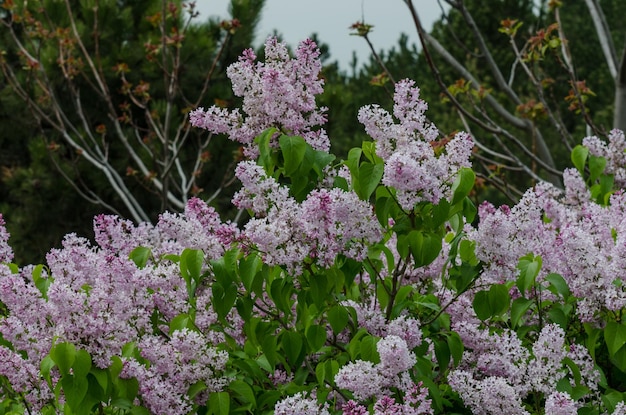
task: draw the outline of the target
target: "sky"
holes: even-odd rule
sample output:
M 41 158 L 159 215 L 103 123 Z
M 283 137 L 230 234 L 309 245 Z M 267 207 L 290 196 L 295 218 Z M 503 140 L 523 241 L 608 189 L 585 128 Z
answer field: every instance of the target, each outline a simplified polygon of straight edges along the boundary
M 419 40 L 408 9 L 403 0 L 266 0 L 257 35 L 258 46 L 276 30 L 288 45 L 295 46 L 313 33 L 317 33 L 319 39 L 330 46 L 331 61 L 337 60 L 341 68 L 347 70 L 352 59 L 352 52 L 356 51 L 359 63 L 369 60 L 369 49 L 364 39 L 350 35 L 349 25 L 362 20 L 374 27 L 369 37 L 377 51 L 387 50 L 396 45 L 401 33 L 409 34 L 409 44 L 419 44 Z M 211 16 L 227 17 L 229 0 L 196 0 L 196 5 L 201 14 L 199 19 L 205 19 Z M 434 21 L 442 14 L 436 0 L 417 0 L 414 3 L 418 8 L 422 22 L 429 30 Z

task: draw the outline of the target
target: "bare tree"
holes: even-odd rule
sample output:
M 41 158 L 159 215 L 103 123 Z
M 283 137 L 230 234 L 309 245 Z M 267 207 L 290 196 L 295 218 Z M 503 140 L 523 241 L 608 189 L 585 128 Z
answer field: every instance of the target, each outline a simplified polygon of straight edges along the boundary
M 213 50 L 205 49 L 193 59 L 206 61 L 204 80 L 190 97 L 181 85 L 185 65 L 183 53 L 187 35 L 195 29 L 191 22 L 198 16 L 193 3 L 161 1 L 159 10 L 139 10 L 140 23 L 128 16 L 130 6 L 124 2 L 97 0 L 81 3 L 68 0 L 53 2 L 42 0 L 4 1 L 2 24 L 9 33 L 12 44 L 0 61 L 5 80 L 27 104 L 39 124 L 51 150 L 59 147 L 52 137 L 57 137 L 81 159 L 99 171 L 131 217 L 137 221 L 150 221 L 150 215 L 145 209 L 145 203 L 133 192 L 131 184 L 138 182 L 157 195 L 161 202 L 161 209 L 182 209 L 189 195 L 194 193 L 198 174 L 207 158 L 207 146 L 212 138 L 191 129 L 184 108 L 196 108 L 205 99 L 230 37 L 238 27 L 238 20 L 224 21 L 221 38 Z M 145 24 L 145 18 L 154 30 L 144 38 L 144 56 L 152 65 L 152 79 L 162 79 L 157 86 L 146 81 L 144 75 L 123 61 L 111 62 L 112 47 L 121 58 L 126 50 L 140 42 L 128 27 L 110 27 L 121 22 L 111 16 L 126 16 L 125 24 Z M 79 193 L 90 201 L 119 214 L 117 207 L 83 178 L 74 180 L 67 177 Z M 111 31 L 120 31 L 117 44 L 109 39 Z M 127 167 L 120 166 L 120 159 L 129 159 Z M 97 114 L 86 108 L 98 108 Z M 123 38 L 127 31 L 129 39 Z
M 496 52 L 486 39 L 485 29 L 477 23 L 468 6 L 468 0 L 437 0 L 445 22 L 454 12 L 471 36 L 462 38 L 453 32 L 454 37 L 465 52 L 463 56 L 457 55 L 426 30 L 420 18 L 420 9 L 413 0 L 403 0 L 412 16 L 425 59 L 442 92 L 453 105 L 468 131 L 479 128 L 479 133 L 473 134 L 479 151 L 476 155 L 477 162 L 485 168 L 484 176 L 514 199 L 520 192 L 496 176 L 487 174 L 489 167 L 495 165 L 506 170 L 523 173 L 535 181 L 546 180 L 561 186 L 561 173 L 555 160 L 554 147 L 548 144 L 546 135 L 559 137 L 563 149 L 570 150 L 583 138 L 574 136 L 564 121 L 563 113 L 564 101 L 569 105 L 569 110 L 576 113 L 591 133 L 604 136 L 607 132 L 595 124 L 588 110 L 587 100 L 594 94 L 586 82 L 578 78 L 569 43 L 561 19 L 561 5 L 559 1 L 541 2 L 536 22 L 521 22 L 513 16 L 500 22 L 499 33 L 508 37 L 515 59 L 510 68 L 497 61 Z M 598 0 L 586 0 L 586 5 L 609 71 L 616 83 L 614 119 L 613 127 L 626 128 L 626 53 L 618 59 L 608 23 Z M 569 92 L 566 96 L 555 97 L 552 87 L 554 80 L 546 68 L 549 59 L 562 75 L 567 75 Z M 457 82 L 451 83 L 441 75 L 443 64 L 456 72 Z M 480 63 L 478 67 L 467 64 L 467 55 L 477 56 Z M 367 29 L 358 34 L 367 38 Z M 529 98 L 529 89 L 534 96 Z

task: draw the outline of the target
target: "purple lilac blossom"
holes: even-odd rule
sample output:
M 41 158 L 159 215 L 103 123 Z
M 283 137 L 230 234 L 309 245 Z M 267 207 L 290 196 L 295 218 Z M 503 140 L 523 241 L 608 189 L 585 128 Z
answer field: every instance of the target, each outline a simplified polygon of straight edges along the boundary
M 435 141 L 439 134 L 437 128 L 426 120 L 424 113 L 427 108 L 427 103 L 419 98 L 419 89 L 412 80 L 402 80 L 396 84 L 394 98 L 394 114 L 400 124 L 395 123 L 392 116 L 385 110 L 376 105 L 367 106 L 360 109 L 358 119 L 365 127 L 366 132 L 376 141 L 376 154 L 385 161 L 382 183 L 396 189 L 396 196 L 401 206 L 410 211 L 419 201 L 428 201 L 436 204 L 442 199 L 451 198 L 451 185 L 460 167 L 471 167 L 469 160 L 473 146 L 473 140 L 465 133 L 458 133 L 447 143 L 443 144 L 444 153 L 437 149 L 441 144 Z
M 2 214 L 0 214 L 0 263 L 10 263 L 13 259 L 13 252 L 12 248 L 8 244 L 9 235 L 10 236 L 5 227 L 6 224 L 3 218 Z
M 599 157 L 604 157 L 607 162 L 605 169 L 605 173 L 614 175 L 615 185 L 621 188 L 626 187 L 626 139 L 623 131 L 614 129 L 609 132 L 608 139 L 608 143 L 595 136 L 585 137 L 582 144 L 589 149 L 590 154 Z
M 364 406 L 359 404 L 353 400 L 349 400 L 349 401 L 343 404 L 341 408 L 342 410 L 342 415 L 365 415 L 369 414 L 368 409 Z
M 473 409 L 482 406 L 484 402 L 490 399 L 489 394 L 493 392 L 484 385 L 503 387 L 503 395 L 510 401 L 507 405 L 514 407 L 532 392 L 538 392 L 546 396 L 556 391 L 557 383 L 567 376 L 573 387 L 579 385 L 589 387 L 589 392 L 584 398 L 592 397 L 597 390 L 600 373 L 595 367 L 592 358 L 584 347 L 573 345 L 568 348 L 565 343 L 565 333 L 557 324 L 549 324 L 543 327 L 537 339 L 531 346 L 532 353 L 523 344 L 514 331 L 504 330 L 500 333 L 492 333 L 466 321 L 457 324 L 455 328 L 463 341 L 465 348 L 461 364 L 450 372 L 449 381 L 451 386 L 461 397 L 466 406 Z M 578 367 L 578 373 L 574 374 L 565 361 L 567 357 Z M 481 413 L 490 414 L 499 413 L 497 409 Z M 575 378 L 579 379 L 574 383 Z
M 567 392 L 553 392 L 546 398 L 545 407 L 545 415 L 576 415 L 578 412 L 578 407 L 580 406 L 575 403 Z
M 239 239 L 245 246 L 259 251 L 265 263 L 269 265 L 285 265 L 293 273 L 299 273 L 305 259 L 309 258 L 317 264 L 323 267 L 331 266 L 339 253 L 360 261 L 367 253 L 368 246 L 380 240 L 382 233 L 379 225 L 369 204 L 359 199 L 357 195 L 337 188 L 313 190 L 303 202 L 299 203 L 289 195 L 288 188 L 277 183 L 275 179 L 266 175 L 261 167 L 250 161 L 243 161 L 236 169 L 236 176 L 241 180 L 243 187 L 233 198 L 233 203 L 240 208 L 250 209 L 255 215 L 244 227 Z
M 199 108 L 190 113 L 190 120 L 193 125 L 217 134 L 227 134 L 229 138 L 244 145 L 244 153 L 249 157 L 257 157 L 257 151 L 253 139 L 271 126 L 283 133 L 302 136 L 314 149 L 326 151 L 331 147 L 325 130 L 319 127 L 326 123 L 326 109 L 317 107 L 315 96 L 323 92 L 323 79 L 320 75 L 321 69 L 320 52 L 314 41 L 308 39 L 300 43 L 293 58 L 290 57 L 286 45 L 280 42 L 274 37 L 269 37 L 265 43 L 265 62 L 257 62 L 255 53 L 250 49 L 246 50 L 237 62 L 228 67 L 227 74 L 232 83 L 234 95 L 243 97 L 242 113 L 237 108 L 231 112 L 214 106 L 206 110 Z
M 543 265 L 536 282 L 542 283 L 545 276 L 551 273 L 559 274 L 565 279 L 572 294 L 578 298 L 576 313 L 583 322 L 596 322 L 603 310 L 614 311 L 622 309 L 626 304 L 626 227 L 624 204 L 624 193 L 620 191 L 611 195 L 609 206 L 602 206 L 589 199 L 577 170 L 571 169 L 566 172 L 564 181 L 566 188 L 564 193 L 546 183 L 541 183 L 526 192 L 518 204 L 511 208 L 496 209 L 487 204 L 480 207 L 479 212 L 480 221 L 477 229 L 468 231 L 468 239 L 476 241 L 476 256 L 486 264 L 480 280 L 485 284 L 515 281 L 519 271 L 516 266 L 518 259 L 529 253 L 541 256 Z M 557 300 L 549 291 L 543 290 L 546 299 Z
M 190 385 L 202 381 L 210 391 L 220 390 L 228 383 L 221 373 L 227 360 L 226 353 L 217 351 L 213 345 L 224 342 L 224 334 L 213 330 L 212 325 L 217 319 L 210 305 L 210 291 L 199 287 L 197 309 L 199 332 L 177 331 L 169 333 L 168 322 L 179 314 L 192 312 L 178 262 L 160 258 L 165 254 L 179 254 L 185 245 L 204 250 L 208 261 L 221 255 L 236 235 L 231 224 L 221 224 L 213 210 L 197 199 L 191 199 L 184 214 L 168 216 L 155 226 L 147 224 L 133 225 L 129 222 L 112 216 L 98 216 L 94 221 L 96 240 L 102 245 L 93 245 L 87 240 L 72 234 L 67 235 L 61 248 L 51 250 L 47 256 L 48 268 L 24 267 L 15 274 L 5 264 L 0 264 L 0 301 L 6 308 L 6 313 L 0 319 L 0 334 L 19 354 L 9 354 L 0 367 L 2 374 L 18 363 L 23 369 L 18 378 L 6 372 L 16 390 L 22 390 L 29 381 L 32 387 L 25 398 L 37 408 L 53 397 L 43 384 L 39 389 L 27 377 L 38 368 L 54 342 L 68 341 L 89 352 L 98 368 L 108 368 L 113 356 L 121 356 L 123 346 L 134 341 L 151 364 L 149 368 L 132 360 L 127 361 L 126 376 L 138 376 L 140 392 L 139 398 L 155 413 L 187 413 L 191 403 L 184 397 Z M 152 253 L 145 267 L 139 268 L 127 255 L 136 246 L 148 247 Z M 33 284 L 33 273 L 47 283 L 46 287 Z M 164 323 L 155 328 L 150 320 L 154 314 Z M 236 319 L 232 319 L 236 331 L 241 331 Z M 195 399 L 199 402 L 207 396 L 200 394 Z M 53 373 L 53 383 L 59 380 Z
M 551 324 L 544 326 L 532 347 L 533 357 L 528 366 L 528 379 L 533 390 L 541 392 L 547 395 L 554 391 L 558 382 L 565 374 L 562 361 L 566 357 L 565 342 L 565 334 L 562 328 L 555 324 Z

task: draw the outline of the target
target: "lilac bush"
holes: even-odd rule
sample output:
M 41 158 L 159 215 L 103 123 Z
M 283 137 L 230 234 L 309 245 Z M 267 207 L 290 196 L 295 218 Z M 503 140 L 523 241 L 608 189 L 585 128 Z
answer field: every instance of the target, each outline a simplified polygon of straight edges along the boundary
M 320 53 L 312 40 L 303 41 L 291 58 L 285 45 L 269 37 L 261 63 L 250 49 L 228 70 L 235 94 L 243 99 L 241 110 L 198 109 L 189 114 L 193 125 L 242 143 L 246 157 L 234 171 L 242 186 L 231 201 L 251 217 L 242 225 L 221 221 L 219 213 L 198 198 L 190 199 L 182 213 L 164 212 L 155 225 L 102 214 L 94 219 L 95 242 L 70 233 L 60 248 L 49 251 L 46 265 L 16 266 L 0 215 L 0 413 L 202 414 L 259 413 L 294 414 L 625 414 L 626 366 L 626 326 L 621 322 L 625 304 L 626 208 L 621 176 L 625 160 L 613 151 L 625 149 L 623 132 L 612 131 L 607 143 L 594 136 L 572 151 L 573 168 L 564 173 L 565 190 L 538 183 L 513 207 L 482 204 L 477 208 L 469 197 L 475 177 L 471 168 L 472 140 L 465 132 L 446 140 L 425 116 L 427 106 L 413 80 L 397 82 L 392 113 L 375 105 L 365 106 L 357 117 L 373 140 L 351 150 L 344 161 L 331 156 L 324 126 L 326 109 L 317 107 L 315 96 L 322 92 Z

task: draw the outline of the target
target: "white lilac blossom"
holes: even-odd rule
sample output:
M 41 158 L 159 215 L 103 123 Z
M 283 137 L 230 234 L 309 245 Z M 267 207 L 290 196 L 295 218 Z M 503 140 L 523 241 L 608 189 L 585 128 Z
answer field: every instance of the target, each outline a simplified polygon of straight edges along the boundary
M 394 335 L 389 335 L 382 339 L 377 344 L 377 348 L 380 358 L 380 362 L 378 366 L 380 373 L 384 375 L 387 378 L 393 378 L 414 366 L 416 362 L 416 357 L 414 353 L 409 350 L 406 341 L 399 337 Z
M 221 376 L 228 359 L 228 354 L 209 345 L 201 334 L 185 329 L 172 333 L 170 342 L 165 343 L 157 336 L 145 336 L 139 341 L 138 346 L 141 351 L 141 357 L 151 363 L 145 366 L 131 359 L 126 360 L 121 376 L 126 378 L 133 377 L 138 379 L 140 386 L 140 392 L 143 403 L 152 413 L 161 415 L 188 414 L 192 404 L 186 394 L 190 386 L 202 381 L 207 387 L 207 393 L 222 390 L 228 383 L 228 378 Z M 199 394 L 194 402 L 201 405 L 206 404 L 207 394 Z
M 286 398 L 276 403 L 274 410 L 274 415 L 290 415 L 294 414 L 307 415 L 330 415 L 327 408 L 328 404 L 319 405 L 315 397 L 307 397 L 301 392 L 299 392 L 294 395 Z
M 334 379 L 337 386 L 342 389 L 346 389 L 352 392 L 356 400 L 362 401 L 380 394 L 386 381 L 384 376 L 380 372 L 377 366 L 369 361 L 358 360 L 349 363 L 340 368 Z
M 416 384 L 412 381 L 409 373 L 416 363 L 416 356 L 409 348 L 406 341 L 397 335 L 388 335 L 379 340 L 376 347 L 381 361 L 376 364 L 368 361 L 358 360 L 349 363 L 341 367 L 334 380 L 339 388 L 349 390 L 355 399 L 344 404 L 342 408 L 344 415 L 367 413 L 363 411 L 363 406 L 359 403 L 375 397 L 374 413 L 383 414 L 432 414 L 433 412 L 427 389 L 421 383 Z M 396 402 L 396 398 L 389 396 L 391 389 L 400 392 L 403 397 L 402 401 Z
M 230 139 L 243 144 L 245 155 L 256 158 L 257 151 L 253 139 L 271 126 L 286 134 L 302 136 L 314 149 L 326 151 L 331 147 L 325 129 L 319 128 L 326 123 L 325 108 L 318 108 L 314 98 L 323 91 L 323 80 L 320 76 L 321 68 L 320 53 L 316 43 L 309 39 L 300 43 L 293 58 L 290 57 L 286 45 L 280 42 L 274 37 L 269 37 L 265 44 L 265 62 L 257 62 L 255 53 L 250 49 L 246 50 L 237 62 L 228 67 L 227 74 L 232 83 L 234 94 L 243 98 L 242 113 L 237 109 L 230 111 L 215 106 L 208 109 L 198 108 L 190 113 L 191 124 L 217 134 L 227 134 Z
M 402 339 L 406 344 L 409 349 L 413 349 L 422 343 L 422 333 L 419 320 L 413 317 L 405 315 L 401 315 L 394 319 L 388 322 L 380 309 L 379 305 L 376 301 L 362 302 L 358 303 L 352 300 L 346 300 L 341 303 L 345 306 L 354 308 L 357 318 L 357 323 L 359 327 L 364 328 L 370 333 L 376 336 L 383 337 L 393 335 Z
M 23 395 L 30 406 L 37 411 L 48 401 L 54 396 L 48 385 L 40 375 L 39 366 L 36 366 L 28 359 L 23 358 L 20 354 L 4 346 L 0 346 L 0 376 L 5 376 L 14 391 Z
M 460 167 L 470 167 L 469 159 L 473 148 L 473 140 L 465 133 L 458 133 L 449 142 L 437 141 L 438 131 L 434 125 L 428 122 L 424 114 L 427 108 L 427 103 L 419 98 L 419 89 L 412 80 L 402 80 L 396 84 L 394 98 L 394 115 L 400 123 L 395 123 L 392 116 L 385 110 L 376 105 L 367 106 L 360 109 L 358 119 L 365 127 L 366 132 L 376 141 L 376 154 L 385 161 L 384 169 L 383 184 L 395 188 L 398 201 L 404 209 L 411 210 L 417 202 L 428 201 L 436 204 L 442 199 L 449 199 L 451 195 L 451 185 Z
M 497 376 L 489 376 L 482 379 L 477 379 L 473 377 L 471 373 L 461 370 L 455 370 L 449 374 L 448 381 L 450 385 L 461 397 L 466 406 L 470 408 L 475 415 L 498 415 L 502 414 L 519 415 L 531 415 L 523 407 L 520 395 L 516 391 L 504 378 Z
M 617 404 L 613 412 L 612 411 L 612 415 L 626 415 L 626 405 L 623 401 L 618 403 Z

